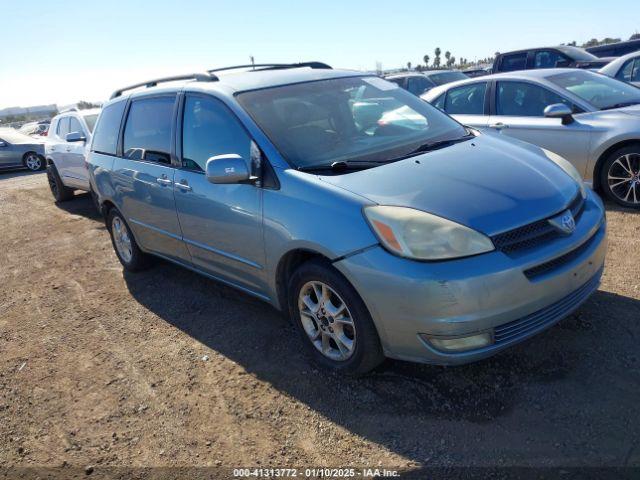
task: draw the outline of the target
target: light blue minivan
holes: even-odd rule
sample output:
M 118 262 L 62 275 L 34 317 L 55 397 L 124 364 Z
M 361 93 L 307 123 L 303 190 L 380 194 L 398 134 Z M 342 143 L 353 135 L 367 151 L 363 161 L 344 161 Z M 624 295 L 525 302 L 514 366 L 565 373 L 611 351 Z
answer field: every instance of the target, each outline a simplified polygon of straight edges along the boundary
M 442 112 L 390 82 L 358 72 L 334 70 L 322 63 L 264 65 L 155 80 L 116 91 L 98 119 L 88 158 L 91 189 L 104 214 L 117 256 L 126 269 L 135 271 L 147 266 L 153 254 L 266 300 L 292 319 L 311 355 L 323 366 L 352 374 L 365 373 L 387 357 L 436 364 L 460 364 L 484 358 L 543 331 L 577 308 L 599 285 L 606 251 L 605 212 L 599 197 L 584 187 L 577 170 L 558 155 L 531 145 L 466 128 Z

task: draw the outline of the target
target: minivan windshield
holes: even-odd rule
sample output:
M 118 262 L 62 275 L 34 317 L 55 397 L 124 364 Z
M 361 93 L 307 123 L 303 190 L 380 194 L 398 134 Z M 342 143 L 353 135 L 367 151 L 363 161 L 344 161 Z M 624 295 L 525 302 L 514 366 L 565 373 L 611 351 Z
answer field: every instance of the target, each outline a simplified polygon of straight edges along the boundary
M 453 119 L 395 84 L 377 77 L 337 78 L 261 89 L 238 94 L 238 101 L 265 133 L 290 165 L 297 168 L 325 165 L 341 162 L 381 163 L 401 158 L 412 153 L 424 145 L 457 140 L 468 135 L 467 130 Z
M 593 105 L 596 109 L 603 110 L 622 107 L 631 105 L 640 104 L 640 89 L 634 86 L 601 74 L 594 73 L 581 70 L 552 75 L 546 78 L 551 82 Z

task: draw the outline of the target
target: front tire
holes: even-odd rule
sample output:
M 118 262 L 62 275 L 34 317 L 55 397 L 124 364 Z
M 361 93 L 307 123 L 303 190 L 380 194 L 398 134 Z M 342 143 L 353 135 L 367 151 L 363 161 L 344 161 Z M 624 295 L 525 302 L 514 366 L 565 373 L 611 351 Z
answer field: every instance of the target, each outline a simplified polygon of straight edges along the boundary
M 124 218 L 116 208 L 112 208 L 109 212 L 107 218 L 107 225 L 111 238 L 113 247 L 119 260 L 125 269 L 132 272 L 140 271 L 149 267 L 150 263 L 149 256 L 142 252 Z
M 377 331 L 366 306 L 351 284 L 327 262 L 312 260 L 302 265 L 292 276 L 289 285 L 289 305 L 292 318 L 310 355 L 322 367 L 350 375 L 360 375 L 368 372 L 385 360 Z
M 25 167 L 31 171 L 38 171 L 43 170 L 46 166 L 45 160 L 35 152 L 27 152 L 23 157 L 23 163 Z
M 640 209 L 640 143 L 636 143 L 619 149 L 611 153 L 606 159 L 602 169 L 600 181 L 603 190 L 607 197 L 622 206 L 636 209 Z
M 69 188 L 64 185 L 58 173 L 57 169 L 54 164 L 49 164 L 47 167 L 47 178 L 49 186 L 56 203 L 65 201 L 69 200 L 74 197 L 74 190 Z

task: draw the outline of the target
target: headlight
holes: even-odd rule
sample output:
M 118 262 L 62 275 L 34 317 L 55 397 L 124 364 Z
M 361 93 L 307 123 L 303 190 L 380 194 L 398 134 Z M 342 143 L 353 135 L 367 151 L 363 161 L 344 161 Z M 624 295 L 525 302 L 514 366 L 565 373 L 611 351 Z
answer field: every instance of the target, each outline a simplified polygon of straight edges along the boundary
M 437 216 L 418 210 L 406 207 L 384 206 L 374 206 L 363 209 L 369 223 L 384 247 L 393 253 L 405 257 L 423 260 L 438 260 L 462 257 L 488 252 L 494 250 L 494 246 L 488 237 L 467 227 Z
M 568 161 L 559 155 L 546 149 L 542 149 L 547 157 L 548 158 L 561 168 L 578 183 L 583 200 L 587 194 L 583 179 L 580 174 L 574 166 Z

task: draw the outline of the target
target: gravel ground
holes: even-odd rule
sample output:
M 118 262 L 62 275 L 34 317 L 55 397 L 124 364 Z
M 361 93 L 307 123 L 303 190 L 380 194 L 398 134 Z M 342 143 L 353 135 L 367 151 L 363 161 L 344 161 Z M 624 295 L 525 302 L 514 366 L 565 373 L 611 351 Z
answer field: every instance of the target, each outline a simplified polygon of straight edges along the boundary
M 123 273 L 101 219 L 94 213 L 87 194 L 59 206 L 54 205 L 43 174 L 0 173 L 0 467 L 31 466 L 70 467 L 103 466 L 355 466 L 403 468 L 425 466 L 640 466 L 640 351 L 640 268 L 637 254 L 640 243 L 640 215 L 608 206 L 609 250 L 601 289 L 575 314 L 535 338 L 489 360 L 452 369 L 390 361 L 365 378 L 351 379 L 317 371 L 307 359 L 292 328 L 267 304 L 163 261 L 146 273 Z

